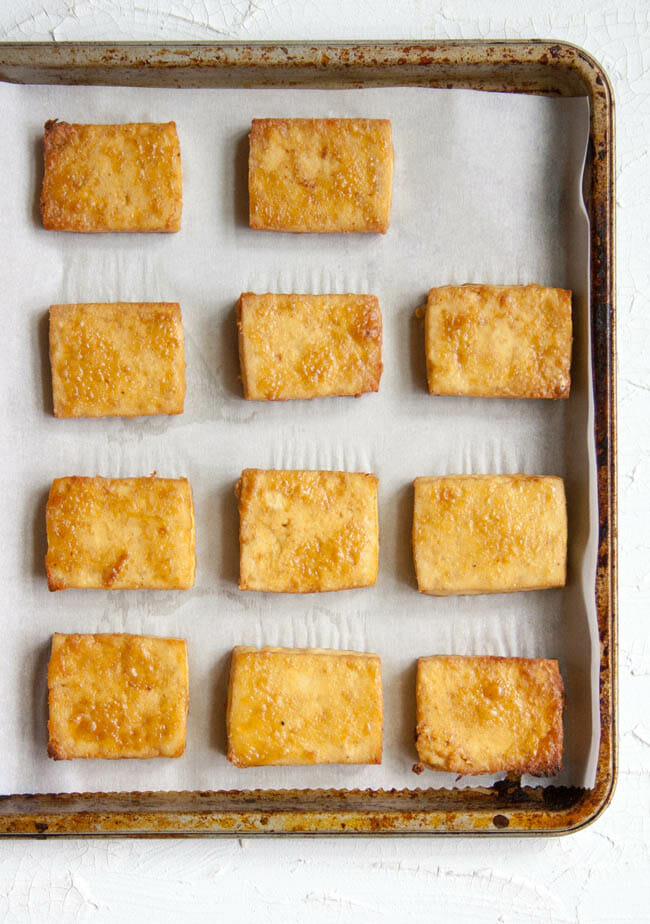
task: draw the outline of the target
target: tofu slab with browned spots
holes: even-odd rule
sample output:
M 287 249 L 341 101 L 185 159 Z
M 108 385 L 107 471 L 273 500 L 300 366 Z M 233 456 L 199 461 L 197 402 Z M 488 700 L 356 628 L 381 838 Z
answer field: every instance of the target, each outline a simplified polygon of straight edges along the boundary
M 238 767 L 246 767 L 281 764 L 380 764 L 382 755 L 383 705 L 380 658 L 376 654 L 324 649 L 256 648 L 239 646 L 233 650 L 227 706 L 228 759 Z
M 244 395 L 248 400 L 278 400 L 353 395 L 377 391 L 382 373 L 382 322 L 378 299 L 370 295 L 335 295 L 263 294 L 243 293 L 238 302 L 239 349 Z
M 180 146 L 175 123 L 77 124 L 51 120 L 44 125 L 44 175 L 40 203 L 43 226 L 49 230 L 81 232 L 175 232 L 180 230 L 182 206 L 182 172 Z
M 289 119 L 268 118 L 253 120 L 250 135 L 249 172 L 249 219 L 251 229 L 297 232 L 386 232 L 389 226 L 392 196 L 393 156 L 391 125 L 387 119 L 351 118 L 303 118 Z
M 539 776 L 552 776 L 561 770 L 563 750 L 563 685 L 557 660 L 480 656 L 439 656 L 418 659 L 416 687 L 417 721 L 416 746 L 420 762 L 431 769 L 463 774 L 492 773 L 502 771 Z
M 56 760 L 79 758 L 123 759 L 128 758 L 181 757 L 185 750 L 189 692 L 186 642 L 182 639 L 122 634 L 67 634 L 55 633 L 52 638 L 51 654 L 48 671 L 49 733 L 48 754 Z
M 563 479 L 552 476 L 516 475 L 467 475 L 417 478 L 414 483 L 413 549 L 419 592 L 436 595 L 498 593 L 549 588 L 563 586 L 566 579 L 567 531 L 566 503 Z
M 193 586 L 195 573 L 195 531 L 192 492 L 187 478 L 173 479 L 152 477 L 119 479 L 73 476 L 54 479 L 51 486 L 46 509 L 47 541 L 46 567 L 50 591 L 71 588 L 122 589 L 185 589 Z
M 179 303 L 121 303 L 56 304 L 50 307 L 49 333 L 54 413 L 58 417 L 91 417 L 156 415 L 183 413 L 185 389 L 184 339 Z
M 329 471 L 275 470 L 245 469 L 237 485 L 240 516 L 240 589 L 245 590 L 297 593 L 343 590 L 374 585 L 377 577 L 379 540 L 378 533 L 377 494 L 378 479 L 372 474 Z
M 517 286 L 466 285 L 431 288 L 428 296 L 425 324 L 426 359 L 429 390 L 432 394 L 483 397 L 543 398 L 569 398 L 571 376 L 572 316 L 570 291 L 533 284 Z

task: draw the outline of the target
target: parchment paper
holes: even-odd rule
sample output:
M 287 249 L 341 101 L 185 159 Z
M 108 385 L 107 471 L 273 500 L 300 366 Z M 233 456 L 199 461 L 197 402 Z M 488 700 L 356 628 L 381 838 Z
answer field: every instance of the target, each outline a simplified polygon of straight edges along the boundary
M 2 446 L 3 643 L 0 649 L 0 792 L 311 787 L 406 787 L 472 785 L 486 781 L 437 773 L 414 776 L 415 658 L 437 652 L 559 657 L 567 695 L 565 767 L 556 783 L 593 785 L 598 738 L 597 629 L 594 602 L 597 527 L 588 325 L 588 225 L 580 194 L 588 127 L 588 101 L 408 88 L 338 91 L 167 90 L 1 86 L 3 287 Z M 377 652 L 382 656 L 385 703 L 384 756 L 382 766 L 236 769 L 226 761 L 224 715 L 230 650 L 236 644 L 332 647 Z M 439 599 L 417 594 L 411 554 L 412 480 L 418 475 L 472 473 L 557 474 L 565 477 L 569 504 L 569 582 L 565 590 Z M 46 671 L 53 631 L 142 633 L 186 637 L 189 649 L 191 699 L 186 756 L 182 759 L 53 762 L 46 757 Z M 376 588 L 305 597 L 238 591 L 238 520 L 233 487 L 243 467 L 317 468 L 375 472 L 380 478 L 380 571 Z M 155 472 L 162 476 L 189 476 L 196 505 L 198 570 L 195 589 L 186 592 L 72 591 L 48 593 L 44 569 L 46 496 L 52 477 L 75 474 L 125 477 Z M 468 282 L 539 283 L 573 289 L 575 334 L 572 394 L 568 402 L 430 397 L 426 390 L 422 322 L 413 318 L 431 285 Z M 395 170 L 391 228 L 386 235 L 293 235 L 251 231 L 247 226 L 247 134 L 252 116 L 387 116 L 393 123 Z M 185 329 L 188 389 L 184 416 L 171 418 L 60 420 L 53 418 L 47 354 L 47 308 L 53 302 L 179 300 Z M 177 121 L 184 174 L 183 230 L 176 235 L 84 235 L 43 231 L 39 217 L 43 122 L 52 117 L 78 122 Z M 244 402 L 238 377 L 234 305 L 241 291 L 378 294 L 384 321 L 384 375 L 377 395 L 270 404 Z

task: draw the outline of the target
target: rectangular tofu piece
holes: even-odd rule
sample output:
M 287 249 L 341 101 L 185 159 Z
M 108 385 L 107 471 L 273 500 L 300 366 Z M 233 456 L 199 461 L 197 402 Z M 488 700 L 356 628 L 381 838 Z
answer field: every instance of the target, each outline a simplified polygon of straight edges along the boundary
M 537 776 L 552 776 L 561 770 L 563 749 L 563 686 L 557 660 L 474 656 L 432 656 L 418 659 L 416 687 L 417 715 L 416 745 L 420 761 L 431 769 L 464 774 L 476 774 L 506 771 Z
M 66 634 L 54 633 L 48 672 L 49 734 L 48 754 L 54 759 L 93 758 L 116 759 L 130 758 L 181 757 L 185 750 L 189 696 L 186 642 L 182 639 L 122 634 Z
M 182 174 L 180 148 L 175 123 L 73 124 L 52 120 L 44 125 L 44 158 L 45 168 L 41 198 L 41 211 L 44 229 L 83 232 L 175 232 L 180 230 L 182 205 Z
M 535 285 L 508 286 L 472 285 L 433 287 L 428 294 L 425 325 L 426 359 L 429 390 L 431 394 L 483 397 L 545 398 L 569 398 L 572 336 L 571 291 Z
M 253 119 L 250 136 L 249 171 L 250 227 L 255 229 L 296 232 L 386 232 L 389 225 L 392 192 L 393 152 L 390 120 L 355 118 L 277 119 Z
M 192 492 L 187 478 L 171 479 L 151 477 L 117 479 L 73 476 L 54 479 L 50 491 L 46 509 L 47 541 L 46 567 L 50 591 L 72 588 L 128 589 L 186 589 L 193 586 L 195 573 L 195 530 Z
M 240 589 L 247 590 L 294 593 L 324 592 L 371 586 L 376 582 L 378 566 L 378 546 L 377 477 L 371 474 L 328 471 L 300 471 L 245 469 L 236 487 L 240 516 Z
M 567 520 L 564 484 L 560 477 L 513 475 L 471 475 L 417 478 L 414 483 L 413 547 L 418 587 L 421 593 L 440 595 L 514 592 L 564 586 L 566 578 Z
M 185 389 L 184 339 L 179 303 L 119 303 L 51 305 L 49 331 L 54 411 L 56 418 L 179 414 L 183 412 Z
M 253 400 L 283 400 L 332 396 L 357 395 L 378 390 L 382 369 L 382 324 L 378 298 L 367 295 L 316 295 L 243 293 L 238 302 L 239 350 L 245 399 Z
M 238 646 L 233 651 L 229 684 L 227 711 L 228 759 L 238 767 L 316 764 L 379 764 L 382 756 L 383 707 L 380 658 L 376 654 L 318 649 L 262 648 Z

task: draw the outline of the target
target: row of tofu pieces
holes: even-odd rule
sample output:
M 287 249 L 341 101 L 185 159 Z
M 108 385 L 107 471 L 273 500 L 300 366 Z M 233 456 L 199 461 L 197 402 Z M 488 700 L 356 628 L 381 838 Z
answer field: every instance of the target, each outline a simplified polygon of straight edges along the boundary
M 569 397 L 572 330 L 570 291 L 539 286 L 466 285 L 431 288 L 425 310 L 425 349 L 429 390 L 432 394 L 490 397 L 565 398 Z M 186 393 L 184 343 L 180 306 L 176 303 L 52 304 L 49 329 L 54 411 L 57 417 L 131 416 L 182 413 Z M 251 400 L 283 400 L 360 394 L 378 391 L 382 372 L 382 321 L 378 298 L 366 295 L 243 294 L 237 304 L 240 361 L 244 398 Z
M 383 702 L 380 658 L 376 654 L 334 650 L 236 647 L 232 655 L 226 715 L 229 760 L 238 767 L 302 764 L 376 764 L 382 762 Z M 54 634 L 48 673 L 49 711 L 49 755 L 56 759 L 181 757 L 185 751 L 189 692 L 186 642 L 182 639 L 120 634 Z M 416 773 L 428 768 L 465 774 L 506 771 L 544 776 L 556 774 L 561 768 L 563 748 L 563 685 L 556 660 L 473 656 L 433 656 L 418 659 L 416 687 Z
M 301 232 L 384 232 L 388 229 L 392 192 L 393 154 L 390 121 L 382 119 L 257 119 L 251 124 L 249 160 L 250 227 L 265 230 Z M 571 292 L 537 286 L 468 286 L 431 289 L 426 312 L 426 346 L 429 387 L 433 394 L 567 398 L 570 386 Z M 175 124 L 78 125 L 50 120 L 45 127 L 41 213 L 46 229 L 83 232 L 118 231 L 179 231 L 182 207 L 182 175 L 180 147 Z M 52 347 L 57 416 L 122 416 L 182 412 L 185 389 L 182 327 L 177 305 L 114 305 L 54 306 L 52 310 Z M 362 394 L 378 390 L 381 373 L 381 317 L 377 299 L 369 295 L 245 295 L 239 301 L 240 351 L 245 398 L 267 400 Z
M 249 137 L 249 222 L 252 229 L 297 232 L 386 232 L 389 225 L 392 195 L 393 155 L 391 124 L 385 119 L 255 119 Z M 43 227 L 50 230 L 81 232 L 178 232 L 181 227 L 183 181 L 180 146 L 175 123 L 75 124 L 55 120 L 46 122 L 44 136 L 44 176 L 41 197 Z
M 564 484 L 560 477 L 521 475 L 424 476 L 415 480 L 412 540 L 418 587 L 422 593 L 437 595 L 511 592 L 564 586 L 566 577 L 567 520 Z M 375 585 L 379 558 L 378 479 L 374 474 L 331 471 L 245 469 L 236 485 L 240 518 L 240 585 L 241 590 L 298 593 L 337 591 Z M 47 543 L 46 566 L 49 589 L 82 588 L 127 589 L 188 589 L 195 580 L 195 524 L 192 492 L 188 480 L 155 477 L 118 479 L 71 476 L 53 480 L 46 507 Z

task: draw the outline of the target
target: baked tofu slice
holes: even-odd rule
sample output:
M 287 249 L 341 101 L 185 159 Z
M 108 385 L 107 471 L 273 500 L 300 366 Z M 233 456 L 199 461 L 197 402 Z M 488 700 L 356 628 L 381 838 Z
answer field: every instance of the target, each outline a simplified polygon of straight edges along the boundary
M 378 546 L 377 477 L 371 474 L 328 471 L 297 471 L 245 469 L 235 489 L 239 500 L 240 524 L 240 590 L 298 593 L 332 591 L 371 586 L 376 582 L 378 566 Z
M 563 686 L 557 660 L 476 656 L 432 656 L 418 659 L 416 687 L 417 713 L 416 746 L 421 763 L 432 769 L 464 774 L 477 774 L 503 771 L 538 776 L 552 776 L 561 770 L 563 749 Z
M 319 649 L 308 649 L 235 647 L 232 658 L 227 708 L 228 759 L 238 767 L 272 765 L 331 764 L 381 764 L 382 748 L 383 706 L 380 658 L 375 654 Z
M 432 288 L 428 296 L 425 325 L 426 359 L 429 390 L 432 394 L 483 397 L 547 398 L 569 398 L 572 336 L 571 291 L 537 285 L 511 286 L 467 285 Z
M 250 227 L 255 229 L 296 232 L 386 232 L 389 225 L 392 191 L 393 159 L 391 123 L 384 119 L 254 119 L 250 133 L 249 174 Z
M 118 759 L 127 758 L 179 757 L 184 754 L 189 696 L 186 642 L 182 639 L 120 634 L 57 634 L 53 635 L 48 673 L 49 735 L 48 754 L 55 759 L 92 758 Z
M 45 170 L 41 198 L 41 211 L 44 228 L 52 230 L 83 232 L 175 232 L 180 230 L 182 205 L 182 173 L 179 141 L 175 123 L 75 124 L 54 120 L 45 123 L 44 140 Z
M 378 298 L 367 295 L 316 295 L 243 293 L 238 302 L 239 350 L 245 399 L 254 400 L 283 400 L 332 396 L 357 395 L 378 390 L 382 369 L 382 324 Z
M 46 567 L 50 591 L 73 588 L 130 589 L 185 589 L 193 586 L 195 573 L 195 529 L 192 493 L 188 479 L 170 479 L 151 477 L 117 479 L 74 476 L 54 479 L 50 490 L 46 511 L 48 549 L 46 557 Z
M 179 414 L 183 411 L 185 391 L 184 340 L 180 308 L 177 303 L 90 303 L 90 304 L 51 305 L 49 331 L 54 411 L 56 417 L 92 417 Z
M 423 593 L 436 595 L 498 593 L 564 586 L 566 578 L 567 523 L 564 483 L 560 477 L 516 475 L 471 475 L 440 477 L 422 477 L 415 480 L 413 543 L 418 589 Z

